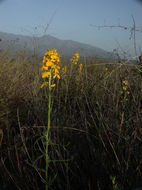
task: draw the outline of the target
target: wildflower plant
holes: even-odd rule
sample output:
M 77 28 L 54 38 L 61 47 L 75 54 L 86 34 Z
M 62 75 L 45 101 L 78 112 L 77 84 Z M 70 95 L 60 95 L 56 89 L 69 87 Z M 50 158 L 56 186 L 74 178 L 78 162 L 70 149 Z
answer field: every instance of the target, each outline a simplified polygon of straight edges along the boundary
M 43 65 L 41 69 L 42 71 L 42 78 L 45 79 L 45 80 L 41 86 L 41 88 L 45 86 L 49 86 L 49 80 L 51 76 L 51 87 L 55 87 L 54 79 L 56 78 L 60 79 L 59 70 L 60 70 L 59 61 L 60 63 L 60 58 L 57 52 L 57 50 L 53 49 L 49 49 L 51 50 L 48 50 L 45 54 L 43 58 Z
M 80 58 L 79 53 L 75 53 L 70 60 L 71 67 L 70 70 L 70 77 L 71 77 L 73 70 L 74 66 L 77 65 L 78 67 L 79 56 Z M 76 67 L 75 66 L 75 68 L 76 68 Z
M 122 84 L 122 89 L 121 94 L 123 94 L 124 100 L 127 101 L 127 98 L 129 94 L 130 93 L 128 89 L 129 87 L 129 85 L 128 80 L 122 80 L 121 86 Z
M 75 52 L 77 53 L 73 54 L 72 58 L 70 60 L 69 70 L 69 74 L 67 80 L 65 81 L 66 83 L 66 90 L 65 101 L 65 105 L 67 102 L 67 98 L 69 90 L 69 85 L 71 81 L 73 73 L 74 74 L 75 74 L 74 71 L 76 72 L 77 71 L 78 73 L 78 62 L 80 55 L 79 57 L 79 53 Z M 77 75 L 74 75 L 74 79 L 76 79 L 75 76 Z M 66 72 L 67 72 L 67 68 L 65 71 Z M 64 71 L 64 69 L 62 70 Z
M 127 104 L 128 98 L 129 92 L 130 94 L 129 89 L 129 84 L 128 80 L 125 79 L 121 81 L 121 88 L 122 90 L 120 92 L 122 100 L 121 101 L 122 106 L 122 110 L 120 114 L 121 114 L 120 117 L 120 131 L 119 138 L 118 142 L 120 142 L 120 137 L 122 130 L 123 129 L 121 129 L 123 125 L 125 120 L 125 114 L 126 116 L 125 111 L 125 109 Z
M 54 88 L 56 86 L 55 81 L 55 79 L 60 79 L 59 71 L 60 69 L 59 62 L 60 64 L 60 58 L 58 53 L 57 50 L 53 49 L 49 49 L 45 54 L 43 58 L 43 65 L 41 69 L 42 72 L 41 73 L 42 77 L 44 80 L 43 84 L 42 82 L 41 88 L 45 87 L 48 88 L 48 127 L 45 134 L 46 144 L 45 158 L 46 168 L 45 174 L 46 182 L 46 190 L 48 190 L 48 176 L 49 158 L 48 150 L 50 139 L 50 126 L 51 104 L 51 98 L 52 88 Z
M 76 65 L 78 63 L 79 57 L 79 53 L 75 53 L 72 57 L 71 60 L 71 64 Z

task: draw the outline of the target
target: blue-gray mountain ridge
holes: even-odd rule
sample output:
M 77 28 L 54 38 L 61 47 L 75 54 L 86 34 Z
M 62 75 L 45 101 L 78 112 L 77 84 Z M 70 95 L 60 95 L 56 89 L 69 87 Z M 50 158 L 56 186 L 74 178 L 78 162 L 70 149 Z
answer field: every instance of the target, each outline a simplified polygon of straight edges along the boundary
M 11 54 L 18 52 L 22 50 L 26 53 L 30 55 L 36 54 L 37 55 L 43 55 L 45 51 L 49 48 L 54 48 L 58 50 L 63 56 L 70 56 L 74 53 L 77 52 L 81 55 L 80 56 L 88 57 L 88 56 L 92 57 L 96 57 L 109 59 L 114 58 L 114 54 L 112 52 L 108 52 L 100 48 L 86 44 L 70 40 L 62 40 L 57 38 L 50 35 L 45 35 L 40 37 L 34 36 L 27 36 L 14 34 L 2 32 L 0 32 L 0 50 L 3 50 L 9 48 L 10 53 L 13 53 Z

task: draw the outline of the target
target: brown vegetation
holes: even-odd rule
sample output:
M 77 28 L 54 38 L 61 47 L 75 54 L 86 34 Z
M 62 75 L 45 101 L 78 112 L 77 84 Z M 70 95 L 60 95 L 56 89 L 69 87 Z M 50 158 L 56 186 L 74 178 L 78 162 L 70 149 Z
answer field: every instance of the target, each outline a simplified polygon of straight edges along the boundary
M 119 190 L 117 189 L 126 190 L 141 185 L 142 173 L 142 83 L 141 66 L 126 66 L 122 64 L 110 65 L 95 65 L 95 60 L 92 60 L 93 64 L 86 60 L 82 60 L 83 68 L 82 72 L 79 76 L 76 64 L 70 75 L 69 63 L 65 60 L 61 63 L 67 66 L 67 72 L 58 83 L 53 95 L 54 102 L 52 106 L 51 127 L 52 142 L 50 144 L 50 189 L 65 190 L 104 190 L 108 189 Z M 47 91 L 44 89 L 40 89 L 41 81 L 40 71 L 41 63 L 34 58 L 30 59 L 22 55 L 18 55 L 11 60 L 6 53 L 2 52 L 0 56 L 0 127 L 3 132 L 3 140 L 0 149 L 0 178 L 4 189 L 19 189 L 23 190 L 40 189 L 44 189 L 45 177 L 45 141 L 43 137 L 44 132 L 47 125 Z M 126 90 L 123 86 L 123 80 L 128 81 L 128 86 Z

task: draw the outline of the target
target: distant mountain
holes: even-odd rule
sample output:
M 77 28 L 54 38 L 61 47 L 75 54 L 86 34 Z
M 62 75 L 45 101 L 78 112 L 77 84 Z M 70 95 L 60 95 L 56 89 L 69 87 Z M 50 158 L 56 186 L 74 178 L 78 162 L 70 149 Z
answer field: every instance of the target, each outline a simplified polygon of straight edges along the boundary
M 15 53 L 21 50 L 25 51 L 25 53 L 30 54 L 36 54 L 43 55 L 44 52 L 49 48 L 54 48 L 58 50 L 61 54 L 62 55 L 66 56 L 70 56 L 74 53 L 77 52 L 82 56 L 89 57 L 87 56 L 96 57 L 110 59 L 114 57 L 114 55 L 112 52 L 108 52 L 100 48 L 92 46 L 87 44 L 81 43 L 75 41 L 69 40 L 62 40 L 49 35 L 45 35 L 41 37 L 37 37 L 33 36 L 33 37 L 8 33 L 0 32 L 0 50 L 3 50 L 9 47 L 11 53 Z

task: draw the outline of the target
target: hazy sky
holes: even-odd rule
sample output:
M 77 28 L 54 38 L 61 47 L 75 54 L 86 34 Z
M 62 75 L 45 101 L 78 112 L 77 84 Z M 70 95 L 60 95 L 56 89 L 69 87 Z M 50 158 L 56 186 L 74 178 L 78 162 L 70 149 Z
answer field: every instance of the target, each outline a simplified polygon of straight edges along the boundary
M 22 34 L 31 35 L 43 35 L 46 28 L 47 24 L 50 24 L 46 33 L 62 39 L 70 39 L 86 43 L 103 48 L 110 51 L 120 46 L 124 49 L 129 51 L 133 43 L 133 42 L 129 40 L 130 35 L 130 31 L 125 31 L 121 29 L 117 28 L 112 29 L 110 28 L 104 28 L 99 30 L 96 28 L 91 26 L 90 24 L 97 25 L 104 25 L 104 23 L 107 25 L 119 25 L 117 24 L 132 26 L 132 15 L 134 16 L 136 24 L 138 28 L 142 29 L 142 2 L 135 0 L 0 0 L 0 31 Z M 142 51 L 142 33 L 137 33 L 137 48 Z

